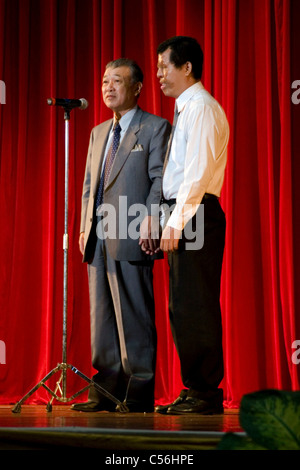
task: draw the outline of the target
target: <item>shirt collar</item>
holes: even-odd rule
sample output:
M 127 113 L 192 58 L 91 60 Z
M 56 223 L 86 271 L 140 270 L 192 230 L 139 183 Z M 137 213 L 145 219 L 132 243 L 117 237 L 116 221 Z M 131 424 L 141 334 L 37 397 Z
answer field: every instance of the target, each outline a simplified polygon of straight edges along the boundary
M 122 133 L 127 131 L 127 130 L 132 119 L 134 115 L 137 110 L 137 106 L 136 106 L 130 110 L 120 118 L 119 123 L 121 127 Z M 114 117 L 113 125 L 116 121 Z
M 204 89 L 204 87 L 201 81 L 199 81 L 189 87 L 181 93 L 181 94 L 176 100 L 176 104 L 179 114 L 185 106 L 188 101 L 200 90 Z

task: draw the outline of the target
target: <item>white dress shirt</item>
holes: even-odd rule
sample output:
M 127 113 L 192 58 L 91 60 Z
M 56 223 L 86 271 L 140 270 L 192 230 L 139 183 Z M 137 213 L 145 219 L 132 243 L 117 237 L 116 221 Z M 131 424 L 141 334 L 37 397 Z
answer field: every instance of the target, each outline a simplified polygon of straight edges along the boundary
M 224 111 L 217 101 L 206 91 L 201 82 L 197 82 L 182 93 L 176 100 L 176 104 L 179 114 L 168 161 L 163 178 L 163 195 L 166 200 L 176 199 L 176 206 L 166 225 L 182 230 L 188 221 L 195 213 L 205 193 L 210 193 L 219 197 L 224 179 L 224 175 L 227 159 L 227 148 L 229 137 L 229 125 Z

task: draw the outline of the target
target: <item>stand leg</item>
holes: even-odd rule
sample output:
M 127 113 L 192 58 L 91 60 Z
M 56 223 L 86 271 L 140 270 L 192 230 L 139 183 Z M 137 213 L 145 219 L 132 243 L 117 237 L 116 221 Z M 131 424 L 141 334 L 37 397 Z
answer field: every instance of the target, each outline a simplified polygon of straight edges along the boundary
M 63 239 L 64 261 L 64 273 L 63 296 L 63 338 L 62 351 L 63 355 L 61 364 L 58 364 L 56 368 L 51 371 L 34 387 L 13 407 L 12 412 L 18 414 L 21 410 L 21 406 L 36 390 L 42 386 L 52 395 L 51 399 L 47 405 L 47 411 L 52 411 L 52 403 L 54 399 L 65 403 L 72 400 L 77 396 L 93 386 L 101 393 L 116 403 L 118 411 L 125 412 L 129 411 L 125 403 L 122 403 L 101 387 L 83 374 L 79 370 L 72 366 L 67 364 L 67 318 L 68 284 L 68 250 L 69 246 L 68 231 L 68 201 L 69 179 L 69 127 L 70 113 L 71 109 L 65 108 L 64 118 L 65 122 L 65 193 L 64 216 L 64 235 Z M 66 377 L 67 369 L 71 369 L 76 374 L 85 380 L 89 385 L 84 388 L 68 399 L 66 396 Z M 60 378 L 56 383 L 55 391 L 52 391 L 46 384 L 47 380 L 58 371 L 62 371 Z M 56 395 L 59 389 L 61 396 Z
M 53 375 L 59 370 L 59 367 L 57 367 L 51 371 L 34 387 L 18 402 L 16 404 L 13 408 L 12 411 L 14 413 L 19 413 L 21 410 L 21 405 L 37 390 L 42 386 L 44 386 L 44 383 Z
M 51 399 L 46 406 L 46 410 L 51 413 L 52 409 L 52 403 L 54 399 L 64 403 L 74 400 L 74 398 L 93 386 L 95 388 L 101 393 L 105 396 L 111 400 L 117 405 L 116 408 L 119 412 L 125 413 L 129 411 L 127 406 L 125 402 L 121 402 L 107 391 L 86 376 L 76 368 L 74 366 L 66 364 L 58 364 L 57 367 L 50 372 L 17 403 L 12 409 L 12 413 L 17 413 L 21 412 L 21 405 L 37 390 L 42 386 L 52 395 Z M 67 369 L 69 369 L 88 383 L 88 385 L 73 395 L 71 397 L 67 398 L 60 385 L 65 380 Z M 62 371 L 61 375 L 59 379 L 56 383 L 56 387 L 53 392 L 46 384 L 47 380 L 60 370 Z M 58 396 L 57 393 L 58 389 L 62 396 Z
M 114 402 L 117 406 L 117 410 L 121 412 L 128 412 L 129 410 L 126 404 L 126 400 L 123 402 L 121 402 L 117 399 L 111 394 L 92 380 L 87 377 L 79 371 L 79 370 L 72 366 L 70 366 L 72 371 L 88 382 L 97 390 L 105 396 Z
M 63 375 L 61 373 L 61 375 L 58 381 L 57 380 L 55 391 L 54 389 L 54 394 L 51 398 L 47 405 L 46 410 L 49 412 L 53 411 L 52 410 L 52 403 L 55 397 L 53 396 L 57 394 L 57 391 L 58 389 L 62 396 L 63 394 L 63 392 L 61 388 L 60 384 L 63 379 Z

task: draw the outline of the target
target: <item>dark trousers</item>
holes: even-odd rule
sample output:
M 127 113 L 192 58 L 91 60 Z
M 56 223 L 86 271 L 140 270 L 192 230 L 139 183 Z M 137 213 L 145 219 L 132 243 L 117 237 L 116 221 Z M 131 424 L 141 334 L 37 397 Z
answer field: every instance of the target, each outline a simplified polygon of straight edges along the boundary
M 223 377 L 222 325 L 220 303 L 220 288 L 221 272 L 225 238 L 225 215 L 216 197 L 209 197 L 201 202 L 204 204 L 204 243 L 202 248 L 198 250 L 187 250 L 187 242 L 184 235 L 180 241 L 178 251 L 169 254 L 168 258 L 170 270 L 169 277 L 169 311 L 171 328 L 181 365 L 182 380 L 185 387 L 200 392 L 210 392 L 217 389 Z M 188 223 L 195 224 L 195 218 Z

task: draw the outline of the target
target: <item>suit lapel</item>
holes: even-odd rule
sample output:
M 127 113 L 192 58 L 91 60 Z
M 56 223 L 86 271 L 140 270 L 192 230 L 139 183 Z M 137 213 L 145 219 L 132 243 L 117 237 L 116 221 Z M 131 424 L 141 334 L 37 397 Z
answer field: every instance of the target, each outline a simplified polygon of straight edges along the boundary
M 140 122 L 143 112 L 140 108 L 138 108 L 132 119 L 132 120 L 123 138 L 115 158 L 111 172 L 107 185 L 107 187 L 113 182 L 118 175 L 124 165 L 137 141 L 137 134 L 140 128 Z

